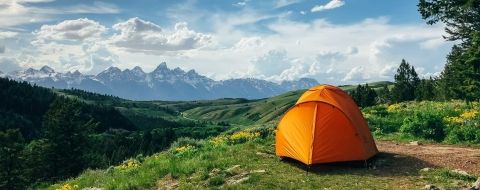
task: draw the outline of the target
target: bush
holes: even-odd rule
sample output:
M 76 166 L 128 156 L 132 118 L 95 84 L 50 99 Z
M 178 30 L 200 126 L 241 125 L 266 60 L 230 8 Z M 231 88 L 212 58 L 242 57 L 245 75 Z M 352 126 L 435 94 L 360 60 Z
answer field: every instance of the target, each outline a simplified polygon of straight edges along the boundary
M 214 176 L 216 177 L 212 177 L 208 182 L 210 186 L 219 186 L 225 183 L 225 181 L 224 177 L 220 176 Z
M 449 128 L 449 132 L 446 138 L 446 141 L 450 143 L 460 143 L 465 142 L 469 143 L 476 144 L 480 143 L 480 127 L 472 126 L 454 126 Z
M 402 125 L 400 129 L 401 132 L 412 135 L 412 136 L 421 138 L 425 139 L 434 140 L 438 142 L 442 141 L 445 137 L 443 118 L 439 115 L 427 111 L 425 112 L 418 112 L 414 113 L 413 117 L 409 117 L 405 118 Z
M 171 144 L 170 149 L 170 150 L 174 150 L 181 147 L 191 146 L 194 147 L 200 147 L 205 142 L 202 140 L 198 140 L 187 137 L 181 137 L 176 140 L 176 141 Z

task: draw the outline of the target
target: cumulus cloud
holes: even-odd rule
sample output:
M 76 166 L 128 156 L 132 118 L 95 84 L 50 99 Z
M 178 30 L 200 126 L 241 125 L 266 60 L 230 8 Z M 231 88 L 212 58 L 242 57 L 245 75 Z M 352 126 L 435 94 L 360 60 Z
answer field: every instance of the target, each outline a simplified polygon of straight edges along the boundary
M 343 81 L 355 82 L 358 83 L 363 81 L 368 78 L 366 75 L 365 70 L 364 72 L 364 67 L 360 66 L 356 66 L 358 67 L 353 67 L 346 75 L 342 80 Z
M 329 10 L 341 7 L 341 6 L 345 5 L 345 2 L 342 0 L 331 0 L 331 1 L 324 5 L 318 5 L 314 6 L 311 10 L 311 12 L 319 12 L 327 10 Z
M 74 20 L 66 20 L 59 23 L 55 25 L 42 25 L 40 29 L 34 32 L 34 34 L 38 41 L 53 40 L 66 40 L 81 41 L 91 39 L 98 38 L 107 30 L 104 26 L 97 22 L 86 18 L 82 18 Z
M 110 42 L 112 45 L 131 52 L 140 52 L 150 54 L 162 54 L 166 52 L 188 50 L 200 48 L 205 46 L 211 43 L 211 36 L 193 31 L 189 29 L 187 23 L 183 22 L 176 23 L 173 32 L 169 32 L 163 31 L 161 27 L 151 22 L 136 18 L 132 18 L 124 22 L 118 23 L 113 26 L 113 29 L 120 32 L 111 37 Z
M 266 77 L 272 77 L 272 76 L 281 74 L 283 71 L 290 68 L 292 63 L 292 58 L 288 58 L 287 51 L 282 49 L 277 49 L 279 50 L 271 50 L 266 53 L 266 54 L 253 58 L 250 62 L 251 65 L 250 70 L 250 74 L 265 78 Z
M 252 48 L 256 48 L 264 46 L 265 44 L 264 40 L 261 39 L 263 38 L 257 37 L 243 37 L 245 38 L 241 38 L 233 47 L 233 50 L 239 50 L 237 51 L 247 50 Z

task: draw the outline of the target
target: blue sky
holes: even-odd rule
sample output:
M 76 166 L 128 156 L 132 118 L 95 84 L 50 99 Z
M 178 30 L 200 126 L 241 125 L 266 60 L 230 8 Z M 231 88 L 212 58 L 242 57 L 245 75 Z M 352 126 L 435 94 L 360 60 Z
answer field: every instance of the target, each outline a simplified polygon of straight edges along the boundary
M 65 0 L 0 0 L 0 71 L 7 72 L 30 67 L 38 68 L 46 64 L 60 72 L 77 70 L 89 74 L 96 74 L 113 65 L 123 69 L 140 66 L 149 72 L 165 60 L 169 66 L 196 70 L 200 73 L 218 79 L 253 77 L 273 81 L 290 80 L 306 77 L 314 78 L 323 83 L 340 84 L 387 80 L 392 80 L 394 72 L 403 57 L 416 67 L 421 76 L 438 75 L 445 63 L 445 57 L 452 44 L 442 40 L 443 25 L 427 26 L 418 13 L 415 0 L 235 0 L 167 0 L 157 1 L 149 0 L 137 1 L 117 0 L 113 1 Z

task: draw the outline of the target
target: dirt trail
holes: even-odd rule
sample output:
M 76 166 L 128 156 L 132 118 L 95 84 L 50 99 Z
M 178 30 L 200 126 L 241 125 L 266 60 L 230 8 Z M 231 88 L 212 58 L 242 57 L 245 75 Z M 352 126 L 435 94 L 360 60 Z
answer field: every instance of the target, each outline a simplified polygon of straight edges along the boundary
M 401 143 L 397 143 L 389 141 L 377 141 L 377 146 L 380 152 L 390 153 L 401 156 L 401 155 L 417 158 L 415 159 L 421 160 L 431 165 L 441 167 L 446 167 L 450 169 L 460 169 L 472 174 L 480 175 L 480 149 L 474 148 L 461 147 L 450 145 L 434 145 L 430 144 L 420 145 L 412 145 Z

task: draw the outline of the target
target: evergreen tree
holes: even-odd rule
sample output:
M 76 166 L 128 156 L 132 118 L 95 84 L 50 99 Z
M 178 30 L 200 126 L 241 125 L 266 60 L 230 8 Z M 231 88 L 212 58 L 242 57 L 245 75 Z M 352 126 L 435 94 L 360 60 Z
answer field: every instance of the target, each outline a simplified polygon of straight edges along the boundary
M 434 24 L 438 22 L 442 22 L 446 25 L 445 29 L 448 35 L 445 37 L 447 40 L 459 42 L 459 45 L 453 46 L 451 52 L 448 56 L 445 68 L 440 77 L 439 86 L 441 90 L 442 99 L 455 99 L 476 100 L 480 100 L 480 0 L 420 0 L 418 6 L 421 14 L 428 24 Z
M 357 104 L 358 106 L 362 107 L 366 107 L 375 105 L 377 96 L 377 93 L 371 88 L 370 88 L 367 83 L 365 86 L 359 85 L 353 90 L 350 93 L 351 96 Z
M 392 90 L 392 97 L 393 101 L 398 102 L 414 100 L 415 98 L 415 90 L 420 81 L 420 80 L 413 66 L 412 66 L 403 59 L 394 77 L 395 78 L 395 82 L 394 86 Z
M 435 98 L 435 90 L 434 81 L 431 77 L 430 79 L 422 79 L 417 87 L 415 91 L 416 100 L 434 100 Z
M 10 189 L 8 190 L 22 189 L 24 188 L 25 180 L 23 169 L 23 161 L 22 152 L 24 144 L 24 140 L 19 130 L 17 129 L 9 129 L 5 131 L 0 131 L 0 189 Z
M 44 138 L 51 142 L 53 155 L 50 159 L 50 163 L 53 167 L 52 176 L 57 177 L 61 176 L 66 177 L 77 175 L 85 167 L 85 163 L 83 155 L 87 142 L 86 138 L 88 133 L 93 130 L 95 126 L 91 118 L 88 117 L 82 109 L 85 108 L 77 101 L 69 100 L 62 98 L 57 98 L 52 104 L 51 109 L 45 114 L 43 134 Z
M 382 88 L 378 90 L 377 94 L 378 94 L 377 98 L 377 102 L 379 103 L 383 103 L 383 104 L 392 102 L 391 101 L 391 93 L 388 87 L 388 85 L 383 85 L 383 87 Z

